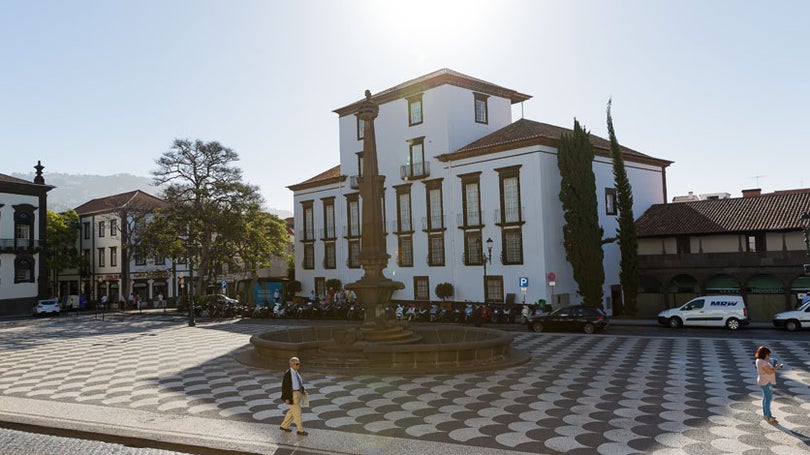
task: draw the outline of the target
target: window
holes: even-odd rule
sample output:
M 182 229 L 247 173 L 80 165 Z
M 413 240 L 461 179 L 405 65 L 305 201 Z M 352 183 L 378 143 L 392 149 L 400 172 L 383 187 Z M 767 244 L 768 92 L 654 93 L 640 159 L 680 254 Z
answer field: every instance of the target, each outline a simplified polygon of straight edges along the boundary
M 408 233 L 413 231 L 412 227 L 411 204 L 411 188 L 410 184 L 395 187 L 397 195 L 397 233 Z
M 28 248 L 34 246 L 34 207 L 28 204 L 23 204 L 21 205 L 14 206 L 15 211 L 14 216 L 14 237 L 15 247 L 20 248 Z
M 117 265 L 117 247 L 110 247 L 110 266 L 112 267 L 116 267 Z
M 408 235 L 398 237 L 398 265 L 402 267 L 413 267 L 413 243 L 412 236 Z
M 746 234 L 746 252 L 754 253 L 758 252 L 762 253 L 766 252 L 765 239 L 764 235 L 760 234 Z
M 315 244 L 311 243 L 304 244 L 304 248 L 303 269 L 314 269 L 315 260 L 314 257 L 314 245 Z
M 483 265 L 483 252 L 481 231 L 475 230 L 470 230 L 464 232 L 464 249 L 465 265 Z
M 26 248 L 32 246 L 31 232 L 32 228 L 30 225 L 22 224 L 15 224 L 15 243 L 16 247 L 22 248 Z
M 105 249 L 103 248 L 98 248 L 97 253 L 98 251 L 98 267 L 105 267 Z
M 430 300 L 430 291 L 429 276 L 416 276 L 413 278 L 414 282 L 414 300 Z
M 431 233 L 429 237 L 428 266 L 445 266 L 444 241 L 444 237 L 443 233 Z
M 357 116 L 356 119 L 356 125 L 357 139 L 360 140 L 364 139 L 365 127 L 365 125 L 364 120 Z
M 315 292 L 317 296 L 322 296 L 326 295 L 326 288 L 325 281 L 326 281 L 324 277 L 316 277 L 314 281 L 315 291 Z
M 105 237 L 105 222 L 103 221 L 99 221 L 98 224 L 98 236 L 101 237 Z
M 116 219 L 111 219 L 110 222 L 110 236 L 112 237 L 116 237 L 117 235 L 118 228 L 117 221 Z
M 676 236 L 676 246 L 678 254 L 687 254 L 691 253 L 691 244 L 689 236 Z
M 336 245 L 334 241 L 329 241 L 324 243 L 324 269 L 336 269 Z
M 154 261 L 155 265 L 165 265 L 165 257 L 159 254 L 156 254 L 154 258 Z
M 485 300 L 488 302 L 504 302 L 503 289 L 503 277 L 489 275 L 485 277 Z
M 34 282 L 34 268 L 35 262 L 33 258 L 29 257 L 17 257 L 14 261 L 14 283 Z
M 408 104 L 409 126 L 412 126 L 420 124 L 423 122 L 423 113 L 422 94 L 420 94 L 407 98 Z
M 519 171 L 521 166 L 512 166 L 506 168 L 496 169 L 499 175 L 500 199 L 500 225 L 502 229 L 502 262 L 506 265 L 523 263 L 522 246 L 522 229 L 523 221 L 521 201 Z
M 90 239 L 90 224 L 89 222 L 85 222 L 84 221 L 83 226 L 84 239 Z
M 427 199 L 426 203 L 427 207 L 427 231 L 440 230 L 444 228 L 444 222 L 443 215 L 441 179 L 438 179 L 425 182 Z
M 332 239 L 336 238 L 335 229 L 335 220 L 334 197 L 322 199 L 323 209 L 323 221 L 324 229 L 322 238 L 327 239 Z
M 612 188 L 605 188 L 605 197 L 606 215 L 617 215 L 617 194 L 616 189 Z
M 350 268 L 359 268 L 360 266 L 359 258 L 360 252 L 360 241 L 356 239 L 352 239 L 354 240 L 349 240 L 348 244 L 349 254 L 347 266 Z
M 401 177 L 404 179 L 425 177 L 429 174 L 427 164 L 425 161 L 424 144 L 424 137 L 408 140 L 409 146 L 409 154 L 406 164 L 401 171 Z
M 142 266 L 147 264 L 146 256 L 143 255 L 140 251 L 136 250 L 134 255 L 134 259 L 135 265 L 137 265 Z
M 512 167 L 497 169 L 499 176 L 500 197 L 501 213 L 500 222 L 504 224 L 522 223 L 523 220 L 522 216 L 520 186 L 519 171 L 521 166 L 512 166 Z
M 347 198 L 347 216 L 348 228 L 347 237 L 352 238 L 360 237 L 360 226 L 359 203 L 358 194 L 354 193 L 346 196 Z
M 364 158 L 362 150 L 361 152 L 356 153 L 357 157 L 357 162 L 358 176 L 362 177 L 363 173 L 364 163 Z
M 518 228 L 509 228 L 503 230 L 503 263 L 507 265 L 510 264 L 523 264 L 522 247 L 522 229 Z
M 302 240 L 305 241 L 311 241 L 315 239 L 314 230 L 314 218 L 313 201 L 302 202 L 303 212 L 303 224 L 304 222 Z
M 462 194 L 463 216 L 462 227 L 478 227 L 482 226 L 481 217 L 480 194 L 479 184 L 480 172 L 478 173 L 467 174 L 459 176 L 462 181 Z
M 474 110 L 475 122 L 477 123 L 488 124 L 488 108 L 487 103 L 488 95 L 478 93 L 474 93 Z

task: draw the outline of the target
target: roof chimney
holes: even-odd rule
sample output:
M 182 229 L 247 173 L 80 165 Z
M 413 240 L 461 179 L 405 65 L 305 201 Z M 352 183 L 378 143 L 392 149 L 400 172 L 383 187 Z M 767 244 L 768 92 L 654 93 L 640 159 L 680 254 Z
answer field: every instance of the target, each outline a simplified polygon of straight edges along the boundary
M 742 190 L 742 195 L 744 198 L 749 197 L 761 196 L 761 188 L 755 188 L 757 189 L 752 189 Z

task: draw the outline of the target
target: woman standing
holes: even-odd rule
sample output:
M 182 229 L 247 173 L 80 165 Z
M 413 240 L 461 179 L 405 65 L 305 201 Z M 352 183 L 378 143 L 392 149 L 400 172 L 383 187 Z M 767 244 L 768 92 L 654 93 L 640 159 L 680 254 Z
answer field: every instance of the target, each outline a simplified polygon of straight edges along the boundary
M 775 373 L 782 365 L 771 364 L 769 358 L 771 353 L 770 349 L 763 345 L 758 347 L 755 354 L 757 373 L 758 371 L 757 383 L 762 388 L 763 394 L 763 399 L 762 403 L 764 418 L 768 423 L 774 424 L 778 423 L 771 413 L 771 403 L 773 396 L 772 386 L 776 384 L 776 378 Z

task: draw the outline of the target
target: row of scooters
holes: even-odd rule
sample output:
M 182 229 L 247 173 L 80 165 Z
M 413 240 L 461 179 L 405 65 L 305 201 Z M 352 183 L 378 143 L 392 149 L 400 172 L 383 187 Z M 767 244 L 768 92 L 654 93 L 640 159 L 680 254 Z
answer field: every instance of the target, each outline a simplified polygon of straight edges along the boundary
M 386 308 L 389 318 L 412 321 L 423 322 L 470 323 L 478 324 L 483 323 L 514 323 L 519 317 L 519 313 L 514 306 L 503 304 L 476 304 L 469 302 L 457 303 L 451 306 L 440 305 L 436 303 L 422 304 L 413 304 L 406 306 L 402 304 L 398 304 L 392 308 Z
M 284 319 L 327 319 L 350 320 L 363 320 L 365 316 L 365 308 L 357 302 L 341 302 L 335 303 L 323 301 L 307 301 L 299 303 L 285 302 L 281 302 L 269 303 L 269 305 L 256 305 L 250 317 Z

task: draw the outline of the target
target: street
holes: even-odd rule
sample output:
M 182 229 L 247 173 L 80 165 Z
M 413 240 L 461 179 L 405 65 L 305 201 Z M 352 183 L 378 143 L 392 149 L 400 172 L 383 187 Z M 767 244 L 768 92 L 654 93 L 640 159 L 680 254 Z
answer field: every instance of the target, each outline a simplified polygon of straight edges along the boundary
M 188 432 L 205 425 L 224 429 L 222 439 L 252 424 L 266 429 L 247 437 L 240 450 L 252 453 L 284 453 L 285 448 L 367 454 L 370 440 L 379 446 L 378 453 L 393 453 L 405 446 L 418 453 L 679 453 L 690 454 L 751 453 L 796 453 L 810 450 L 810 333 L 757 328 L 733 332 L 721 329 L 672 329 L 650 325 L 612 324 L 606 333 L 531 333 L 517 325 L 503 326 L 515 336 L 514 348 L 531 352 L 531 362 L 502 371 L 414 377 L 332 376 L 307 372 L 305 360 L 301 371 L 311 391 L 312 407 L 306 409 L 304 419 L 310 434 L 304 441 L 279 433 L 277 427 L 287 407 L 279 403 L 281 371 L 256 370 L 236 362 L 232 355 L 248 348 L 249 335 L 288 325 L 335 324 L 331 321 L 198 321 L 197 327 L 187 327 L 182 317 L 110 315 L 103 321 L 84 316 L 0 321 L 0 396 L 1 420 L 22 419 L 36 420 L 36 413 L 55 413 L 83 406 L 84 427 L 105 434 L 128 435 L 136 427 L 140 440 L 163 435 L 161 427 L 179 432 L 185 419 L 195 424 Z M 752 354 L 758 344 L 768 344 L 787 369 L 780 372 L 773 407 L 779 426 L 763 422 Z M 44 453 L 86 453 L 60 440 Z M 0 450 L 11 440 L 2 432 Z M 159 452 L 108 452 L 146 454 Z

